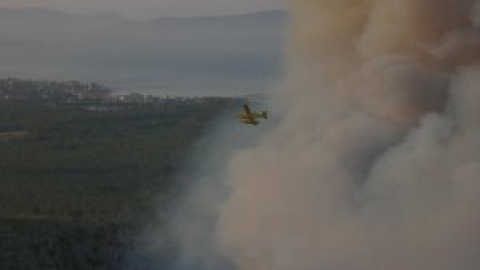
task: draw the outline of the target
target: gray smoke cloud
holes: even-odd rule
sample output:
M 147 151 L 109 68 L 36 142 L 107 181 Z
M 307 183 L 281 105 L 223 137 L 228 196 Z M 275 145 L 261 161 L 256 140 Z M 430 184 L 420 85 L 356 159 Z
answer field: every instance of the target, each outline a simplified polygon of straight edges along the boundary
M 286 77 L 273 98 L 274 109 L 277 119 L 259 130 L 245 131 L 217 146 L 223 154 L 220 163 L 212 163 L 195 179 L 197 183 L 179 216 L 189 216 L 189 231 L 202 236 L 202 240 L 182 234 L 186 249 L 195 262 L 210 261 L 209 269 L 215 268 L 211 262 L 220 258 L 231 262 L 233 268 L 241 270 L 305 270 L 309 269 L 356 270 L 378 269 L 387 270 L 447 270 L 480 268 L 480 46 L 478 15 L 479 0 L 292 0 L 290 36 L 286 58 Z M 227 147 L 230 140 L 251 140 L 252 144 L 239 147 Z M 236 130 L 219 135 L 230 137 Z

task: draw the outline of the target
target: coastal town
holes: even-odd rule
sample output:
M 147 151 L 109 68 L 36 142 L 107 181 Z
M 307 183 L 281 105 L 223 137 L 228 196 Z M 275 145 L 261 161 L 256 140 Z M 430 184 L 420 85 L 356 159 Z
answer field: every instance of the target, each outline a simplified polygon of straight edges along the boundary
M 0 79 L 0 104 L 31 103 L 48 103 L 54 105 L 68 105 L 66 104 L 90 105 L 95 104 L 95 107 L 84 107 L 88 109 L 93 110 L 115 109 L 110 105 L 123 105 L 127 104 L 131 105 L 176 103 L 181 102 L 193 101 L 196 98 L 185 97 L 157 96 L 138 93 L 118 94 L 113 90 L 95 83 L 84 83 L 77 81 L 56 81 L 28 80 L 13 78 Z
M 167 117 L 166 111 L 182 112 L 198 106 L 202 107 L 217 102 L 226 102 L 228 98 L 173 96 L 158 96 L 136 93 L 118 94 L 113 90 L 95 83 L 84 83 L 76 81 L 50 81 L 28 80 L 13 78 L 0 79 L 0 112 L 3 116 L 4 121 L 0 122 L 0 143 L 3 142 L 27 138 L 30 132 L 23 122 L 19 124 L 15 115 L 20 115 L 24 118 L 36 111 L 47 114 L 53 119 L 62 118 L 61 114 L 67 114 L 76 111 L 81 115 L 88 115 L 93 118 L 105 116 L 109 117 L 131 115 L 141 112 L 140 114 L 159 112 L 157 118 L 161 119 Z M 206 112 L 196 111 L 196 115 L 202 115 Z M 172 118 L 178 118 L 175 114 Z

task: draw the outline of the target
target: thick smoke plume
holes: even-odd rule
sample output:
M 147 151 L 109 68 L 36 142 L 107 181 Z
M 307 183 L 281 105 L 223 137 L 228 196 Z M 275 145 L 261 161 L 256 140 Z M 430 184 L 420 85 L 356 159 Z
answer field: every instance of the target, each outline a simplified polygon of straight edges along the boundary
M 373 270 L 457 270 L 480 269 L 480 50 L 479 1 L 467 0 L 290 0 L 291 22 L 284 81 L 275 94 L 277 122 L 263 130 L 247 131 L 262 133 L 257 143 L 223 154 L 221 168 L 208 167 L 214 171 L 202 175 L 201 192 L 193 192 L 196 203 L 188 204 L 197 217 L 208 218 L 209 229 L 201 231 L 200 224 L 190 219 L 188 232 L 196 232 L 196 243 L 191 236 L 185 243 L 204 251 L 195 258 L 211 269 L 218 265 L 205 257 L 223 258 L 239 270 Z

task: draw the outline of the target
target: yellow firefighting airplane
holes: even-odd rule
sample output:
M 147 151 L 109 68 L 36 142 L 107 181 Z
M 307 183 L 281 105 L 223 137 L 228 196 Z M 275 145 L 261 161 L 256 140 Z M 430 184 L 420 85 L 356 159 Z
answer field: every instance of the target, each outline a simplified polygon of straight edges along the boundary
M 244 103 L 243 107 L 243 111 L 240 113 L 239 118 L 240 121 L 245 124 L 255 125 L 255 126 L 259 124 L 260 123 L 257 119 L 263 118 L 264 119 L 268 119 L 267 110 L 260 112 L 251 111 L 248 105 Z

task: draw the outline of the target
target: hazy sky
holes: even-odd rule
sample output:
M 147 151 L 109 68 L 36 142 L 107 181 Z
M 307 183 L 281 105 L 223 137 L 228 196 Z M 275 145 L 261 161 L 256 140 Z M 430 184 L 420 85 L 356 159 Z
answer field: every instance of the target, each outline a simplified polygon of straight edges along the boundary
M 131 18 L 140 19 L 146 19 L 163 16 L 191 16 L 214 15 L 251 12 L 252 11 L 270 9 L 277 9 L 282 7 L 283 0 L 133 0 L 36 0 L 0 0 L 0 7 L 11 7 L 15 8 L 24 7 L 43 7 L 77 13 L 86 13 L 109 12 L 113 11 Z

